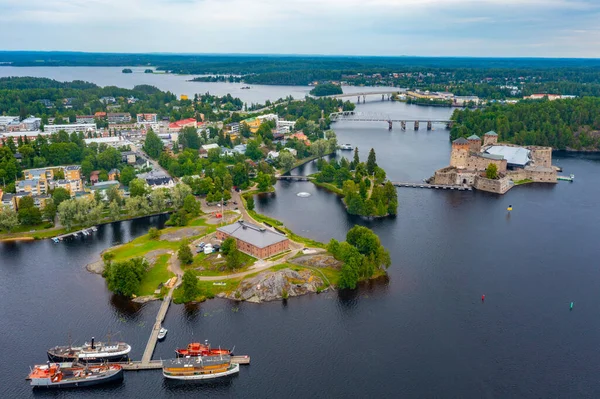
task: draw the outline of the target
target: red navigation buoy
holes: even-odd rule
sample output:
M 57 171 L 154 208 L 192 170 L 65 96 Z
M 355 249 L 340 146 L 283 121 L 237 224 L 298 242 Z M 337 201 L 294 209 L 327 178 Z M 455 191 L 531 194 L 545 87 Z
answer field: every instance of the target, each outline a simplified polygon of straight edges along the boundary
M 485 299 L 485 295 L 482 295 L 481 299 L 482 301 L 482 303 Z

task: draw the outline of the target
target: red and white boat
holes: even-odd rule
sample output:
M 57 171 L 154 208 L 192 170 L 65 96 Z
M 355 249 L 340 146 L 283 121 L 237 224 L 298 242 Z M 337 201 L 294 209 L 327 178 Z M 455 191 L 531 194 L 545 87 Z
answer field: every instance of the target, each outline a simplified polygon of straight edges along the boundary
M 177 357 L 187 357 L 206 356 L 229 355 L 233 355 L 233 349 L 212 348 L 206 340 L 204 344 L 198 343 L 189 343 L 186 349 L 175 349 Z

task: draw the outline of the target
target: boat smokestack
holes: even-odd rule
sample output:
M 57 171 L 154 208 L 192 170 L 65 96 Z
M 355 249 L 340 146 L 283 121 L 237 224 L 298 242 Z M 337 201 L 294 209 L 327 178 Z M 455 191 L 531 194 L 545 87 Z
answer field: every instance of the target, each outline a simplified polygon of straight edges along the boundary
M 95 349 L 94 346 L 95 337 L 92 337 L 91 344 L 91 349 Z

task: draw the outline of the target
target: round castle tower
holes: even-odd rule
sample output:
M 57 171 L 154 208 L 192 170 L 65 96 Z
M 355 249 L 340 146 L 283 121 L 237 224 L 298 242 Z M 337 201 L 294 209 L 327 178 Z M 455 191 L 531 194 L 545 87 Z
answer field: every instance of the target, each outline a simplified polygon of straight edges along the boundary
M 460 137 L 452 142 L 452 148 L 450 160 L 450 166 L 459 169 L 464 169 L 467 167 L 468 159 L 470 151 L 470 145 L 469 141 L 462 137 Z
M 478 135 L 472 135 L 467 138 L 470 146 L 470 151 L 473 152 L 477 153 L 481 151 L 481 139 Z

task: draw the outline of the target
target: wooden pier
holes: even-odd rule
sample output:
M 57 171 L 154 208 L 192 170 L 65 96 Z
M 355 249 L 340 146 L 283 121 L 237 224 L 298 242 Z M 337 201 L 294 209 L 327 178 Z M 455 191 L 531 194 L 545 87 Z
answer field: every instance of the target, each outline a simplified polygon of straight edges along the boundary
M 472 191 L 472 187 L 468 186 L 458 185 L 443 185 L 423 183 L 403 182 L 392 182 L 393 185 L 397 187 L 423 188 L 432 189 L 456 190 L 461 191 Z
M 84 236 L 89 235 L 98 230 L 97 229 L 94 225 L 93 227 L 87 228 L 72 232 L 57 236 L 52 238 L 54 240 L 62 240 L 65 238 L 72 237 L 76 237 L 80 235 Z
M 175 289 L 179 283 L 179 277 L 178 282 L 170 289 L 167 295 L 163 300 L 158 312 L 155 323 L 152 329 L 151 334 L 146 347 L 140 363 L 142 367 L 146 367 L 151 363 L 151 359 L 155 349 L 158 340 L 158 336 L 159 332 L 162 327 L 162 323 L 166 315 L 171 302 L 172 296 Z

